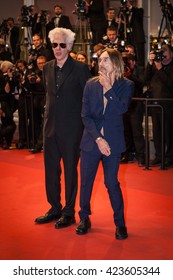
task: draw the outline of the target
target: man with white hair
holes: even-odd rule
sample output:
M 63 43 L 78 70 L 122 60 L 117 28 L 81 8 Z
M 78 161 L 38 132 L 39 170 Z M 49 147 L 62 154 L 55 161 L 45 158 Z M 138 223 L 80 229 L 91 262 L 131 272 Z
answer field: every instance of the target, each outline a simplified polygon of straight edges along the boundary
M 86 82 L 90 76 L 88 65 L 73 59 L 69 54 L 74 43 L 75 35 L 70 29 L 60 28 L 55 28 L 49 32 L 49 36 L 52 46 L 55 58 L 55 59 L 48 62 L 43 69 L 43 77 L 46 93 L 46 101 L 44 119 L 44 157 L 45 169 L 46 189 L 47 199 L 51 206 L 50 210 L 42 216 L 36 218 L 35 222 L 39 224 L 47 223 L 52 221 L 58 219 L 55 225 L 57 229 L 69 226 L 75 222 L 75 210 L 74 210 L 77 191 L 77 183 L 78 179 L 77 172 L 77 168 L 79 156 L 79 147 L 83 130 L 83 126 L 81 117 L 81 113 L 83 90 Z M 61 202 L 61 160 L 63 161 L 65 182 L 65 204 L 63 208 Z

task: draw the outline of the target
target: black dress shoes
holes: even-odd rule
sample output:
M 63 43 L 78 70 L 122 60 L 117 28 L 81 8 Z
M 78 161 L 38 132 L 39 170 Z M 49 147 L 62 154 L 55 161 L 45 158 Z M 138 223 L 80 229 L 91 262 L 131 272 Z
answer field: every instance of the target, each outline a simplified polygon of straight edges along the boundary
M 166 161 L 165 164 L 165 168 L 169 168 L 173 167 L 173 161 Z
M 116 230 L 115 236 L 117 240 L 122 240 L 127 238 L 128 236 L 127 232 L 127 228 L 125 227 L 118 227 L 117 225 Z
M 120 162 L 121 164 L 134 163 L 135 159 L 135 157 L 134 153 L 128 153 L 130 154 L 125 154 L 121 157 Z
M 143 158 L 139 158 L 138 161 L 138 166 L 141 167 L 145 166 L 145 159 Z
M 89 231 L 87 230 L 91 228 L 91 223 L 89 218 L 88 218 L 84 220 L 81 220 L 77 228 L 76 229 L 76 234 L 82 235 L 87 233 Z
M 18 142 L 16 145 L 17 150 L 18 149 L 22 149 L 26 148 L 26 144 L 22 142 Z
M 39 224 L 42 224 L 51 222 L 60 218 L 61 216 L 61 214 L 53 214 L 48 212 L 48 213 L 45 214 L 35 219 L 35 222 Z
M 70 216 L 62 215 L 62 216 L 55 224 L 55 228 L 58 229 L 67 227 L 75 223 L 76 222 L 74 216 Z
M 153 166 L 157 166 L 161 165 L 161 160 L 159 158 L 155 158 L 155 159 L 151 161 L 149 165 L 155 167 Z
M 38 147 L 31 149 L 28 151 L 33 154 L 40 153 L 41 153 L 42 149 L 43 148 L 36 148 Z

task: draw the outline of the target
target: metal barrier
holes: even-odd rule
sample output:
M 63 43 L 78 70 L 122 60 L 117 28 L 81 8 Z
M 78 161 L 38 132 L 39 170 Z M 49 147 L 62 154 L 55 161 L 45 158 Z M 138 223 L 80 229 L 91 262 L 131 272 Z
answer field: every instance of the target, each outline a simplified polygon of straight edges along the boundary
M 144 103 L 145 109 L 145 169 L 147 170 L 151 169 L 149 167 L 150 152 L 149 151 L 149 135 L 148 130 L 149 124 L 148 126 L 149 109 L 152 108 L 160 108 L 161 112 L 161 166 L 160 170 L 165 170 L 165 110 L 163 106 L 164 105 L 158 104 L 167 101 L 173 101 L 173 98 L 132 98 L 132 100 L 139 102 L 139 101 Z M 33 148 L 35 144 L 34 122 L 34 116 L 33 103 L 34 95 L 45 95 L 45 93 L 41 92 L 29 92 L 25 94 L 25 105 L 26 119 L 26 123 L 27 133 L 26 131 L 27 139 L 27 145 L 29 149 L 29 138 L 28 123 L 27 104 L 27 100 L 28 96 L 30 98 L 31 116 L 31 124 L 32 142 Z
M 161 165 L 160 169 L 163 170 L 167 169 L 165 167 L 165 111 L 164 106 L 159 103 L 161 103 L 167 101 L 173 101 L 173 98 L 132 98 L 133 100 L 143 102 L 145 107 L 145 169 L 148 170 L 149 170 L 149 160 L 150 156 L 149 147 L 148 126 L 149 108 L 160 108 L 161 110 Z
M 43 95 L 44 97 L 45 93 L 46 92 L 34 92 L 33 91 L 25 93 L 25 113 L 26 129 L 27 145 L 28 149 L 30 148 L 34 148 L 35 146 L 35 137 L 34 120 L 34 109 L 33 104 L 34 96 L 37 95 Z M 31 119 L 31 135 L 32 133 L 31 137 L 33 138 L 31 138 L 32 142 L 32 147 L 30 147 L 29 131 L 28 124 L 28 116 L 27 101 L 28 97 L 30 99 Z

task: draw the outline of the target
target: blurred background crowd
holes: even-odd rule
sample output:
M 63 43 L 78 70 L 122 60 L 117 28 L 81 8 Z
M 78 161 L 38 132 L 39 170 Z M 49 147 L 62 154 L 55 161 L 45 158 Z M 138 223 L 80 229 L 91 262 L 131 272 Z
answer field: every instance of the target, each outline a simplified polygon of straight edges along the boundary
M 79 0 L 74 3 L 72 13 L 75 18 L 75 22 L 71 22 L 71 15 L 64 13 L 65 0 L 62 7 L 58 2 L 52 9 L 38 9 L 35 4 L 30 5 L 27 3 L 21 6 L 18 16 L 14 17 L 12 11 L 10 17 L 3 19 L 0 23 L 0 116 L 1 120 L 0 129 L 0 144 L 3 149 L 17 148 L 22 149 L 27 148 L 32 153 L 42 152 L 42 132 L 45 96 L 42 73 L 43 67 L 46 62 L 54 58 L 50 42 L 48 38 L 49 31 L 56 27 L 61 27 L 70 29 L 76 33 L 76 40 L 70 55 L 75 59 L 88 64 L 92 78 L 98 74 L 98 57 L 101 50 L 107 47 L 117 50 L 121 53 L 125 66 L 125 76 L 135 82 L 135 88 L 134 97 L 141 98 L 173 98 L 173 65 L 172 60 L 173 8 L 170 0 L 162 0 L 157 2 L 161 13 L 161 19 L 158 29 L 158 33 L 150 37 L 149 44 L 146 34 L 146 28 L 144 24 L 144 9 L 141 1 L 131 0 L 108 1 L 98 0 Z M 127 150 L 122 156 L 121 163 L 133 162 L 137 159 L 139 167 L 145 165 L 145 139 L 143 131 L 143 125 L 144 113 L 143 102 L 137 102 L 133 101 L 128 111 L 124 116 L 125 133 Z M 172 102 L 165 101 L 166 115 L 165 137 L 166 141 L 167 167 L 173 166 L 173 142 L 172 137 L 173 133 L 173 115 Z M 153 162 L 153 166 L 161 163 L 161 143 L 160 136 L 161 130 L 160 111 L 155 107 L 151 112 L 153 128 L 153 138 L 155 149 L 155 158 Z M 14 144 L 14 136 L 17 128 L 18 134 Z M 13 118 L 17 112 L 18 123 Z

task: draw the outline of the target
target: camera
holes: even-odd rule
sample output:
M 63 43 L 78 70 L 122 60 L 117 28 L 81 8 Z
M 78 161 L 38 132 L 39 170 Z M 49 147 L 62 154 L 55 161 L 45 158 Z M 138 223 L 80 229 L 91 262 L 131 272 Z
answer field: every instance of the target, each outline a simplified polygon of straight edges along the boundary
M 160 4 L 161 6 L 165 6 L 167 4 L 167 0 L 160 0 Z
M 75 11 L 72 12 L 75 14 L 76 14 L 81 17 L 85 17 L 86 15 L 86 5 L 85 1 L 79 0 L 78 1 L 75 5 Z
M 41 14 L 40 21 L 41 24 L 46 24 L 47 20 L 48 11 L 46 10 L 41 10 Z
M 7 82 L 11 81 L 12 77 L 11 73 L 3 73 L 3 78 L 5 82 Z
M 127 1 L 128 0 L 121 0 L 121 5 L 126 5 Z
M 22 74 L 20 71 L 21 70 L 16 69 L 12 72 L 14 81 L 19 82 L 21 80 Z
M 154 61 L 158 62 L 162 62 L 165 57 L 164 58 L 163 51 L 162 50 L 158 50 L 154 52 L 155 56 Z
M 116 43 L 108 42 L 106 45 L 106 47 L 113 49 L 118 46 L 117 45 Z
M 36 56 L 37 56 L 37 52 L 35 46 L 33 45 L 28 51 L 29 55 Z
M 21 9 L 21 15 L 22 19 L 21 19 L 23 26 L 28 26 L 29 24 L 30 19 L 29 18 L 29 10 L 27 6 L 25 5 L 23 5 Z
M 156 41 L 153 41 L 151 45 L 151 52 L 152 50 L 155 55 L 154 61 L 158 62 L 162 62 L 165 57 L 164 57 L 162 48 L 162 44 Z
M 29 80 L 30 85 L 31 84 L 35 84 L 36 82 L 37 76 L 35 72 L 31 72 Z
M 128 11 L 128 9 L 126 5 L 127 4 L 127 0 L 121 0 L 120 12 L 127 13 Z
M 125 48 L 125 41 L 123 40 L 117 43 L 114 43 L 110 42 L 105 45 L 109 48 L 115 49 L 113 48 L 116 48 L 120 53 L 121 51 L 121 53 L 126 51 Z

